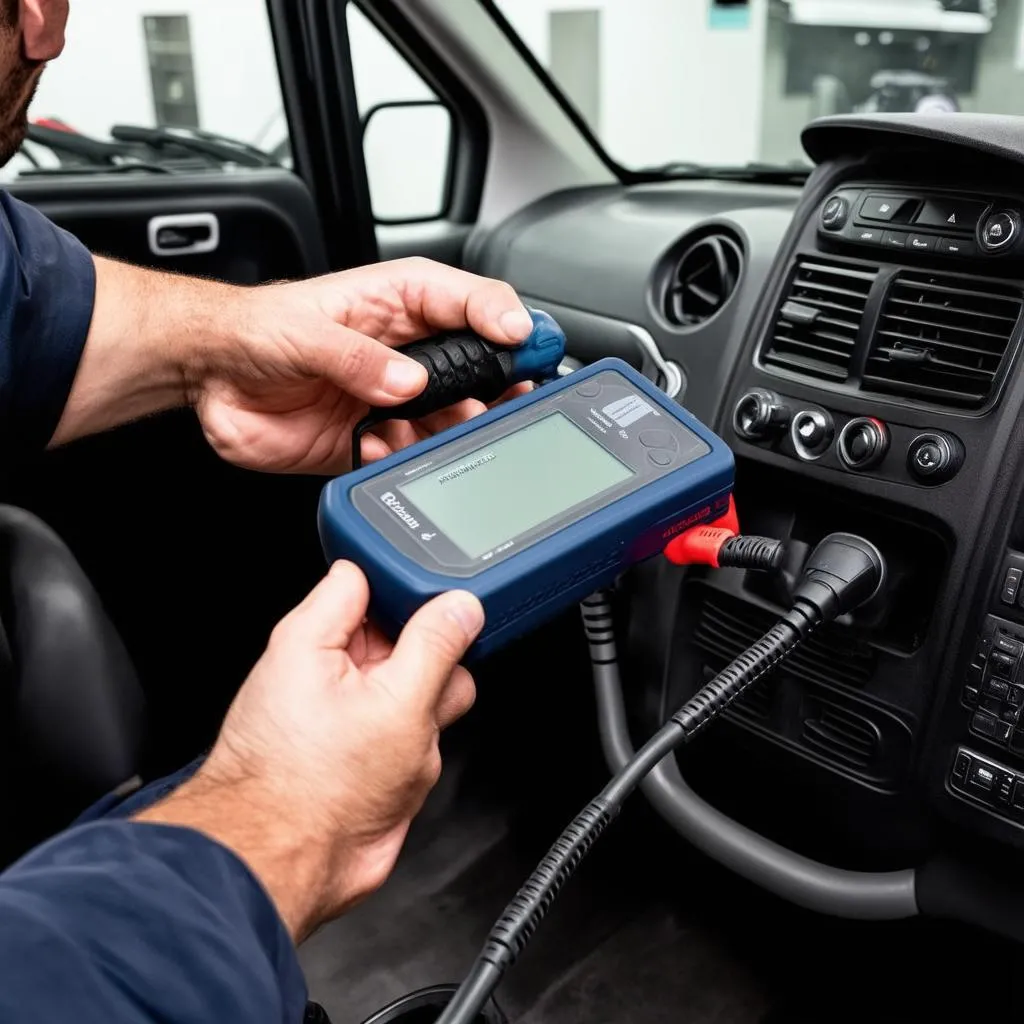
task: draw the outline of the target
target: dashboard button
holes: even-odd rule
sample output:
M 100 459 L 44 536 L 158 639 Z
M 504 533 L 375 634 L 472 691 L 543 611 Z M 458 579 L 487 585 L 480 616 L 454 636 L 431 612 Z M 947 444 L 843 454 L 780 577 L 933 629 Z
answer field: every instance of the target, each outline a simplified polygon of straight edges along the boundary
M 1001 599 L 1004 604 L 1011 605 L 1015 604 L 1024 574 L 1021 569 L 1010 567 L 1006 572 L 1003 582 L 1001 594 Z
M 959 750 L 956 756 L 952 772 L 953 776 L 960 781 L 964 781 L 971 764 L 971 758 L 964 750 Z
M 902 249 L 906 247 L 908 236 L 906 232 L 885 231 L 883 238 L 883 246 Z
M 660 467 L 667 467 L 674 461 L 674 457 L 672 453 L 661 450 L 652 450 L 648 453 L 648 457 L 651 462 Z
M 1005 250 L 1011 247 L 1016 240 L 1020 232 L 1020 218 L 1014 211 L 1002 210 L 993 213 L 986 217 L 981 228 L 980 239 L 982 248 L 991 253 Z
M 931 485 L 941 484 L 952 478 L 958 471 L 963 462 L 963 445 L 953 436 L 938 432 L 928 432 L 915 437 L 908 448 L 907 465 L 910 474 L 920 483 Z
M 828 230 L 839 230 L 846 224 L 849 214 L 849 202 L 841 196 L 833 196 L 826 203 L 822 211 L 821 221 L 823 226 Z
M 906 245 L 907 250 L 922 251 L 935 251 L 937 239 L 933 236 L 916 234 L 911 234 L 908 238 Z
M 907 201 L 906 197 L 879 195 L 869 195 L 862 205 L 860 212 L 861 217 L 871 220 L 888 221 L 892 220 Z
M 642 446 L 653 449 L 665 449 L 673 452 L 678 450 L 678 442 L 675 436 L 668 431 L 651 429 L 641 432 L 639 436 L 639 440 Z
M 990 791 L 994 789 L 997 781 L 996 772 L 988 766 L 979 762 L 972 769 L 969 774 L 968 779 L 970 784 L 984 791 Z
M 857 242 L 865 244 L 879 244 L 882 240 L 882 233 L 881 229 L 857 228 L 853 230 L 852 239 Z
M 979 735 L 992 738 L 995 734 L 996 728 L 998 723 L 994 717 L 982 712 L 978 712 L 974 714 L 971 723 L 971 729 Z
M 945 255 L 965 257 L 971 257 L 976 255 L 976 247 L 973 242 L 959 239 L 944 238 L 940 238 L 937 247 L 937 252 Z
M 600 395 L 602 389 L 602 385 L 595 381 L 587 381 L 576 387 L 576 393 L 582 397 L 589 399 L 595 398 Z
M 830 415 L 822 409 L 804 409 L 794 415 L 791 426 L 791 441 L 799 456 L 806 461 L 812 461 L 820 457 L 830 446 L 835 435 L 834 423 Z
M 776 394 L 762 389 L 754 389 L 743 395 L 736 404 L 733 417 L 733 425 L 737 434 L 748 440 L 763 440 L 774 432 L 783 428 L 789 423 L 790 410 Z
M 1019 810 L 1024 809 L 1024 779 L 1017 777 L 1015 783 L 1011 803 L 1013 808 Z
M 988 204 L 969 201 L 960 201 L 926 200 L 914 223 L 930 226 L 975 231 L 979 221 Z
M 838 442 L 838 450 L 842 462 L 851 470 L 864 470 L 878 464 L 884 458 L 889 446 L 889 431 L 881 421 L 870 417 L 861 417 L 849 421 L 840 434 Z

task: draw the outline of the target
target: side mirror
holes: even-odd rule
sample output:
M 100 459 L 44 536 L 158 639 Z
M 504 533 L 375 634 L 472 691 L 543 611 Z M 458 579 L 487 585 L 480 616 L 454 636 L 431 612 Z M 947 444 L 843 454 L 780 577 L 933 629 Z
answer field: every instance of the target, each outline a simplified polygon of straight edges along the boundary
M 363 150 L 374 218 L 378 223 L 393 224 L 435 220 L 444 216 L 449 209 L 454 145 L 454 120 L 450 109 L 438 100 L 385 101 L 369 109 L 362 119 Z

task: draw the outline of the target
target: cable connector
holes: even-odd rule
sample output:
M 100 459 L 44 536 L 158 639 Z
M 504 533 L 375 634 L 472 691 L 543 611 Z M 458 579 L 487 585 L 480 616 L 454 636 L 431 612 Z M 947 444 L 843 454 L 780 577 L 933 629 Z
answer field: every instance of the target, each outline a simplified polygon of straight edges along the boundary
M 768 538 L 739 536 L 739 522 L 734 499 L 730 496 L 729 510 L 726 515 L 711 523 L 693 527 L 674 538 L 664 549 L 665 557 L 674 564 L 682 566 L 703 565 L 715 568 L 738 568 L 762 571 L 777 571 L 781 568 L 785 554 L 782 542 Z

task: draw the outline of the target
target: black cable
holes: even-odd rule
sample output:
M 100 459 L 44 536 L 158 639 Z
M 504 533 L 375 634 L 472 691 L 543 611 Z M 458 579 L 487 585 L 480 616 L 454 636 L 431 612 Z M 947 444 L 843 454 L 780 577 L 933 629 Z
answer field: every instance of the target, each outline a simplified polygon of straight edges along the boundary
M 823 618 L 811 604 L 803 602 L 695 695 L 657 732 L 564 831 L 498 919 L 470 973 L 436 1024 L 471 1024 L 497 986 L 507 968 L 511 966 L 539 926 L 553 901 L 586 855 L 648 773 L 669 754 L 699 733 L 710 721 L 746 691 L 813 631 Z M 603 618 L 587 621 L 588 608 L 600 607 L 601 597 L 582 603 L 588 640 L 593 636 L 598 644 L 606 641 L 608 624 Z
M 667 755 L 702 731 L 709 723 L 806 639 L 818 626 L 868 602 L 877 594 L 885 579 L 885 562 L 873 544 L 851 534 L 832 534 L 810 556 L 796 590 L 793 607 L 773 627 L 679 709 L 568 826 L 500 916 L 465 981 L 438 1019 L 436 1024 L 473 1024 L 503 976 L 529 941 L 565 883 L 641 782 Z M 600 664 L 606 647 L 614 650 L 613 623 L 606 595 L 599 594 L 581 604 L 584 623 L 595 664 Z
M 372 426 L 376 425 L 379 421 L 374 414 L 370 414 L 358 423 L 354 429 L 352 434 L 351 445 L 351 459 L 353 471 L 360 469 L 362 465 L 361 445 L 363 437 Z

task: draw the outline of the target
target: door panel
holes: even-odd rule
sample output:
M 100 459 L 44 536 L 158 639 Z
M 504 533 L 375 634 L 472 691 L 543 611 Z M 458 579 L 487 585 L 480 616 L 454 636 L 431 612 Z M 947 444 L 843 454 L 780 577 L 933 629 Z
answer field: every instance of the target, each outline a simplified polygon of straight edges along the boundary
M 46 455 L 5 480 L 0 499 L 34 510 L 65 539 L 91 578 L 134 658 L 149 699 L 151 735 L 146 764 L 149 774 L 174 768 L 211 742 L 225 707 L 262 649 L 274 623 L 306 593 L 324 571 L 315 525 L 320 479 L 269 476 L 235 470 L 218 460 L 205 442 L 194 415 L 188 410 L 129 426 Z M 246 284 L 325 273 L 327 266 L 316 209 L 302 180 L 284 170 L 192 175 L 114 176 L 20 180 L 10 190 L 80 237 L 93 251 L 131 262 Z M 149 246 L 149 224 L 153 217 L 204 212 L 216 215 L 220 242 L 213 252 L 169 257 L 154 256 Z
M 289 277 L 305 277 L 328 270 L 323 240 L 314 204 L 305 185 L 297 176 L 281 169 L 181 175 L 156 175 L 130 179 L 109 175 L 68 179 L 21 179 L 10 186 L 10 193 L 38 207 L 47 216 L 79 237 L 92 251 L 134 263 L 171 271 L 214 277 L 240 284 L 252 284 Z M 155 217 L 212 213 L 218 224 L 219 243 L 215 251 L 193 255 L 157 256 L 150 248 L 149 225 Z

